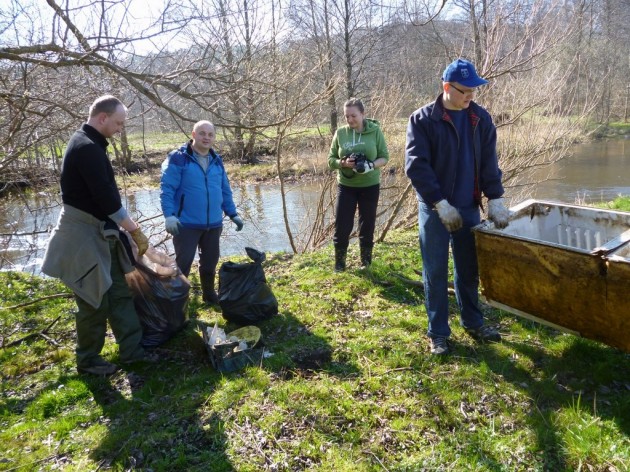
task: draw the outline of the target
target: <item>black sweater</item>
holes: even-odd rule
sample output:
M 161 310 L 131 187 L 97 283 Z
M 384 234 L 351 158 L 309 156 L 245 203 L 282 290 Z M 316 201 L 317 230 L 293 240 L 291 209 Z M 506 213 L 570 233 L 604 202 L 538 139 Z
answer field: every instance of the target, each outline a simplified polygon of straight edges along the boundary
M 113 169 L 106 152 L 108 144 L 106 138 L 90 125 L 84 123 L 81 128 L 74 133 L 69 142 L 63 158 L 60 181 L 62 202 L 86 212 L 101 220 L 106 221 L 110 226 L 113 222 L 107 216 L 118 211 L 122 206 L 120 194 L 115 181 Z

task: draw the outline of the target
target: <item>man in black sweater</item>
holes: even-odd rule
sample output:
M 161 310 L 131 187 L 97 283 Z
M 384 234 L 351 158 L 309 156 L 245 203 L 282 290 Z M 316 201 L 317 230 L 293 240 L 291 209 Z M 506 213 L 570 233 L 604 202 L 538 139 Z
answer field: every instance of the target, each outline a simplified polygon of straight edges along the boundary
M 95 100 L 90 108 L 88 120 L 71 138 L 64 155 L 60 179 L 63 208 L 56 227 L 51 236 L 42 267 L 44 273 L 61 279 L 74 291 L 78 308 L 76 315 L 77 342 L 76 353 L 78 372 L 109 376 L 117 370 L 117 366 L 103 359 L 100 354 L 104 344 L 108 320 L 118 344 L 121 363 L 128 363 L 145 360 L 155 360 L 155 356 L 146 352 L 141 345 L 142 329 L 124 275 L 133 269 L 131 247 L 125 235 L 120 233 L 120 227 L 129 232 L 138 249 L 138 258 L 146 251 L 149 242 L 140 227 L 129 215 L 124 207 L 115 181 L 113 169 L 106 152 L 107 140 L 122 130 L 127 114 L 126 108 L 115 96 L 104 96 Z

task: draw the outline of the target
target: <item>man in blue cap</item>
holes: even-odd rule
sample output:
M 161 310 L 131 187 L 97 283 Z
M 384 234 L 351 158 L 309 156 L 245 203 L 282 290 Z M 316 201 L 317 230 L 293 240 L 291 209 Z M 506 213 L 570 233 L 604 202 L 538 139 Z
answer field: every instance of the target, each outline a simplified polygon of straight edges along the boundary
M 465 59 L 457 59 L 447 66 L 442 77 L 442 92 L 435 101 L 415 111 L 408 121 L 405 160 L 405 170 L 416 191 L 419 204 L 419 235 L 425 292 L 425 303 L 429 324 L 427 333 L 431 341 L 431 354 L 444 355 L 449 353 L 448 339 L 451 333 L 448 321 L 448 270 L 449 244 L 452 248 L 454 264 L 454 285 L 460 313 L 460 321 L 467 333 L 479 342 L 498 342 L 502 338 L 496 329 L 484 324 L 483 315 L 478 305 L 478 269 L 474 238 L 471 228 L 480 223 L 481 194 L 488 198 L 488 217 L 499 229 L 508 226 L 509 212 L 501 200 L 504 192 L 496 151 L 496 129 L 488 112 L 472 100 L 478 87 L 489 83 L 478 75 L 473 64 Z

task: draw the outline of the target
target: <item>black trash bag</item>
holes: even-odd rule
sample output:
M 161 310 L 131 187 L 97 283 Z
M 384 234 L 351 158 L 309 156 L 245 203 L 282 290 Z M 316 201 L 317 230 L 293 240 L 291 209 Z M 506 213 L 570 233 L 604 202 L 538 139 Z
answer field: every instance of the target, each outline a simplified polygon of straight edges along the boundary
M 143 331 L 141 343 L 144 347 L 151 348 L 159 346 L 171 338 L 184 327 L 187 321 L 187 307 L 189 299 L 190 283 L 181 272 L 172 258 L 150 247 L 137 263 L 134 271 L 126 275 L 127 283 L 132 293 L 134 303 Z
M 265 258 L 265 253 L 246 246 L 245 251 L 254 262 L 248 263 L 235 263 L 231 261 L 224 262 L 219 269 L 219 303 L 224 318 L 239 325 L 251 325 L 269 319 L 278 313 L 278 302 L 266 281 L 262 265 Z

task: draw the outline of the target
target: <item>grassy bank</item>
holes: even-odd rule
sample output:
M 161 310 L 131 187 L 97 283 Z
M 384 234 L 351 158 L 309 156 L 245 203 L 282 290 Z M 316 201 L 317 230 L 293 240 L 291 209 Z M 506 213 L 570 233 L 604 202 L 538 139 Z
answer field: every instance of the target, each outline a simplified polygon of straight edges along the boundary
M 630 212 L 630 196 L 620 196 L 613 201 L 609 202 L 602 205 L 604 207 L 609 209 L 623 211 Z
M 595 139 L 610 138 L 614 138 L 625 137 L 630 136 L 630 123 L 621 121 L 616 122 L 611 122 L 607 124 L 594 124 L 589 127 L 593 129 L 593 136 Z
M 400 278 L 419 279 L 412 269 L 420 268 L 416 231 L 397 232 L 375 248 L 375 263 L 370 271 L 359 270 L 357 248 L 352 246 L 347 273 L 334 274 L 331 248 L 301 256 L 269 255 L 265 271 L 280 304 L 280 315 L 260 325 L 266 347 L 274 354 L 261 365 L 223 376 L 212 370 L 198 329 L 216 323 L 230 330 L 217 311 L 200 305 L 198 292 L 192 293 L 189 325 L 159 350 L 159 365 L 135 365 L 107 378 L 78 375 L 74 367 L 73 301 L 61 295 L 22 307 L 6 308 L 67 291 L 59 282 L 0 272 L 0 291 L 5 309 L 0 312 L 2 380 L 0 451 L 0 470 L 101 470 L 204 471 L 317 470 L 321 471 L 516 470 L 627 470 L 630 466 L 630 356 L 612 348 L 566 334 L 487 308 L 488 321 L 499 326 L 505 341 L 496 345 L 476 345 L 453 320 L 454 355 L 442 361 L 430 357 L 424 333 L 427 326 L 421 290 Z M 117 362 L 117 349 L 109 337 L 104 351 L 107 359 Z

